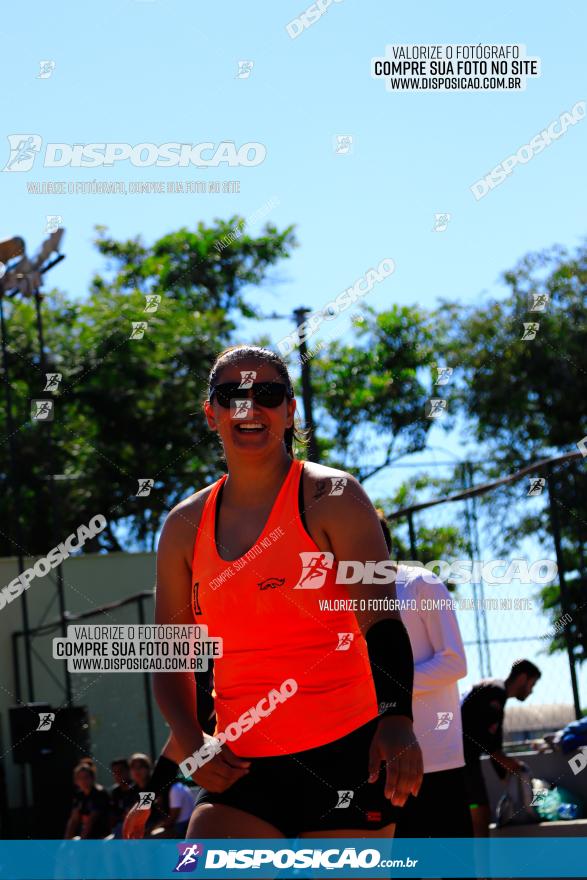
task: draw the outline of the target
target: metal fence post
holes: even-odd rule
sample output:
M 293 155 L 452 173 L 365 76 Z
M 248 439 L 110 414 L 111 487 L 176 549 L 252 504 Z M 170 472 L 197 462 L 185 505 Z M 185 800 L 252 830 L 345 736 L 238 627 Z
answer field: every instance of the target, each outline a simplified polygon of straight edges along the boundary
M 413 561 L 417 560 L 416 540 L 415 535 L 415 531 L 413 521 L 413 515 L 411 509 L 407 515 L 409 531 L 409 536 L 411 557 Z
M 547 468 L 547 478 L 549 501 L 550 517 L 557 562 L 560 588 L 560 604 L 563 615 L 568 612 L 568 595 L 565 578 L 565 571 L 561 543 L 560 527 L 554 483 L 553 465 L 549 464 Z M 570 642 L 568 628 L 566 627 L 562 630 L 568 657 L 576 719 L 581 718 L 581 710 L 573 649 Z
M 154 726 L 153 707 L 149 672 L 143 673 L 145 699 L 147 718 L 147 722 L 149 742 L 149 746 L 153 760 L 157 757 Z M 140 626 L 145 624 L 145 618 L 143 604 L 143 596 L 138 596 L 138 614 Z

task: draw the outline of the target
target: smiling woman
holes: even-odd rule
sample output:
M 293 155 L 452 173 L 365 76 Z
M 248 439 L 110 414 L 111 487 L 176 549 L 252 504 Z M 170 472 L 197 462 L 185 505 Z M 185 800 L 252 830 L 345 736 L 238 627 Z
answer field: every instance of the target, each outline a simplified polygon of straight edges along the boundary
M 201 788 L 187 837 L 391 836 L 398 813 L 410 793 L 417 794 L 422 778 L 422 757 L 412 729 L 411 704 L 413 661 L 408 636 L 396 610 L 361 610 L 379 595 L 373 577 L 356 584 L 337 579 L 337 565 L 350 557 L 362 571 L 386 561 L 387 549 L 376 511 L 361 486 L 350 474 L 296 458 L 295 398 L 287 366 L 275 352 L 253 346 L 238 346 L 220 353 L 211 371 L 204 412 L 209 428 L 220 436 L 228 473 L 175 507 L 166 520 L 158 548 L 156 623 L 202 623 L 210 635 L 223 640 L 223 655 L 215 660 L 213 696 L 217 722 L 213 740 L 198 727 L 195 685 L 190 673 L 155 674 L 155 696 L 170 727 L 183 765 Z M 265 698 L 284 682 L 292 682 L 291 694 L 265 712 Z M 249 721 L 251 707 L 260 708 L 254 724 Z M 332 604 L 326 614 L 320 607 L 319 598 Z M 331 482 L 336 491 L 324 491 Z
M 234 429 L 242 434 L 246 432 L 260 434 L 269 430 L 270 424 L 266 419 L 255 417 L 259 415 L 259 407 L 272 410 L 279 408 L 286 399 L 293 400 L 294 394 L 288 371 L 283 361 L 275 354 L 266 349 L 259 349 L 254 346 L 237 346 L 226 350 L 217 358 L 209 377 L 208 404 L 215 402 L 222 408 L 231 410 L 231 416 L 235 420 Z M 220 373 L 234 365 L 243 367 L 243 361 L 248 358 L 259 359 L 259 351 L 263 352 L 263 361 L 272 367 L 280 381 L 275 381 L 271 378 L 256 383 L 257 369 L 239 369 L 240 380 L 219 382 Z M 303 433 L 293 425 L 294 406 L 292 413 L 292 424 L 285 428 L 283 437 L 288 455 L 293 456 L 293 441 L 304 444 Z

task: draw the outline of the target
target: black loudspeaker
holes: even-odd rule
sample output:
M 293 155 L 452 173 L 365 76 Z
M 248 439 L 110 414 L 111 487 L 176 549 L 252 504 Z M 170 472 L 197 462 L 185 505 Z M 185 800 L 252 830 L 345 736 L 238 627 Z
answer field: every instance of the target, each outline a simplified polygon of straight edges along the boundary
M 42 817 L 39 829 L 39 837 L 54 838 L 62 837 L 71 808 L 74 790 L 73 777 L 73 770 L 81 758 L 90 756 L 90 745 L 88 712 L 86 707 L 74 707 L 55 710 L 55 720 L 52 727 L 52 750 L 50 755 L 41 756 L 38 760 L 32 763 L 32 784 L 33 802 Z M 99 781 L 109 784 L 109 779 L 104 780 L 104 768 L 98 768 Z
M 42 730 L 37 729 L 43 726 L 40 719 L 53 711 L 49 704 L 38 702 L 9 707 L 9 718 L 12 753 L 12 758 L 16 764 L 22 764 L 32 762 L 51 749 L 52 734 L 50 729 Z
M 12 756 L 16 764 L 33 763 L 50 758 L 57 758 L 61 764 L 65 763 L 73 767 L 78 760 L 89 754 L 89 729 L 87 707 L 75 707 L 56 709 L 45 703 L 29 703 L 9 708 Z
M 10 708 L 10 721 L 13 756 L 16 763 L 31 763 L 32 804 L 27 812 L 24 836 L 49 839 L 62 837 L 71 808 L 74 789 L 73 780 L 73 770 L 82 758 L 90 756 L 89 724 L 87 707 L 52 708 L 47 704 L 34 703 Z

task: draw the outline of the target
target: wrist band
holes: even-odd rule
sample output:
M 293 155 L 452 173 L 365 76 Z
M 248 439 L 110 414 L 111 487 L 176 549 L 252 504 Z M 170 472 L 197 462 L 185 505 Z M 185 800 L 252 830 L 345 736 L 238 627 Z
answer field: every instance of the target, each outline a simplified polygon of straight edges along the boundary
M 413 655 L 409 637 L 402 620 L 387 618 L 377 621 L 367 632 L 366 639 L 379 710 L 379 717 L 404 715 L 413 720 L 412 707 L 413 675 L 414 670 Z
M 155 765 L 149 784 L 149 789 L 158 795 L 170 787 L 176 781 L 178 770 L 178 764 L 162 755 L 160 755 Z

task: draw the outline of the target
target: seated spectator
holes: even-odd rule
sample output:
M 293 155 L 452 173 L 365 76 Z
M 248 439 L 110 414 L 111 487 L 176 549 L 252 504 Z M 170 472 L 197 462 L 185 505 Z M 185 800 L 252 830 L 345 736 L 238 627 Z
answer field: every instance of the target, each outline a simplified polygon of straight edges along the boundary
M 65 831 L 64 839 L 103 839 L 110 831 L 109 823 L 110 801 L 107 791 L 100 785 L 96 785 L 96 773 L 94 767 L 89 764 L 78 764 L 74 770 L 74 783 L 79 790 L 74 797 L 73 806 Z
M 129 772 L 133 785 L 133 789 L 138 792 L 149 791 L 148 785 L 152 771 L 152 762 L 148 755 L 141 753 L 133 753 L 128 760 Z
M 152 791 L 149 786 L 153 767 L 151 760 L 145 753 L 133 753 L 129 759 L 129 765 L 130 775 L 133 782 L 132 790 L 135 794 L 135 797 L 138 801 L 140 793 Z M 167 818 L 161 803 L 157 800 L 153 800 L 146 826 L 147 836 Z
M 110 790 L 111 812 L 111 827 L 115 838 L 121 838 L 123 821 L 129 809 L 137 801 L 137 793 L 133 786 L 129 768 L 129 761 L 125 758 L 116 758 L 111 763 L 111 771 L 115 784 Z

